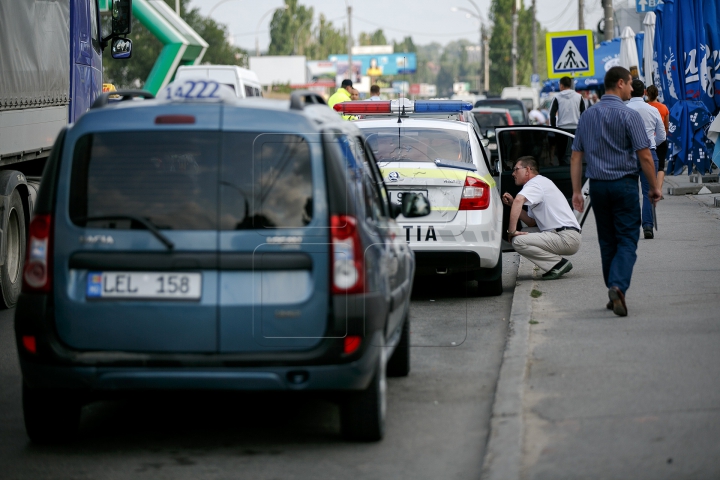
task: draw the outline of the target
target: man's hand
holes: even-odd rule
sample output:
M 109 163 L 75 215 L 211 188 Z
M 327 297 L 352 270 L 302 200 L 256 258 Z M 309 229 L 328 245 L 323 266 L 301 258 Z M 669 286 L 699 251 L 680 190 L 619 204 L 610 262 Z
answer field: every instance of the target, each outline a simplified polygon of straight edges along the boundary
M 502 197 L 502 202 L 506 205 L 511 205 L 514 200 L 514 197 L 508 193 L 504 193 Z
M 661 189 L 656 187 L 657 188 L 653 188 L 649 189 L 648 193 L 648 197 L 652 204 L 656 205 L 658 201 L 662 198 L 662 194 Z
M 575 210 L 582 213 L 584 210 L 584 198 L 583 194 L 578 192 L 579 193 L 574 193 L 572 197 L 572 203 Z

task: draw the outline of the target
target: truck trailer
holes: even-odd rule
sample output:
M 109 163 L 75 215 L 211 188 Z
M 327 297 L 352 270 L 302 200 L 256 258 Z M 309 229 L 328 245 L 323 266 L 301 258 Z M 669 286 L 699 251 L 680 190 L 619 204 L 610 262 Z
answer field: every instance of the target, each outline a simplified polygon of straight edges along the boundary
M 102 50 L 111 43 L 113 58 L 130 58 L 132 43 L 123 36 L 131 32 L 131 0 L 111 0 L 112 31 L 106 38 L 102 36 L 98 0 L 1 0 L 0 5 L 0 308 L 15 306 L 21 287 L 28 225 L 44 165 L 58 133 L 88 110 L 102 90 Z

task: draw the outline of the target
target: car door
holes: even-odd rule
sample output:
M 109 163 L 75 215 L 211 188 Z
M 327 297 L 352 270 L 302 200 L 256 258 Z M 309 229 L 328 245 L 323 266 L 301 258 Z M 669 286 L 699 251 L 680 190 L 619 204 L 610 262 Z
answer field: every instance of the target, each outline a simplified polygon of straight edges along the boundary
M 329 281 L 328 212 L 320 141 L 309 140 L 308 135 L 238 131 L 226 131 L 223 135 L 220 169 L 219 243 L 220 261 L 219 284 L 219 351 L 225 353 L 253 353 L 286 351 L 313 348 L 326 336 L 329 311 Z M 248 125 L 248 113 L 241 110 L 225 112 L 225 125 Z
M 217 347 L 217 274 L 216 269 L 218 148 L 219 106 L 210 106 L 197 113 L 197 123 L 186 125 L 165 125 L 155 120 L 165 114 L 187 113 L 187 107 L 170 106 L 160 110 L 144 109 L 143 114 L 133 113 L 132 126 L 138 130 L 82 133 L 81 125 L 69 133 L 64 158 L 72 159 L 61 164 L 54 229 L 54 308 L 57 332 L 63 342 L 75 349 L 175 353 L 184 352 L 213 353 Z
M 500 167 L 499 184 L 500 194 L 509 193 L 515 197 L 522 188 L 515 184 L 512 175 L 514 166 L 518 158 L 525 156 L 533 156 L 538 163 L 540 174 L 553 181 L 571 204 L 572 194 L 572 183 L 570 173 L 570 161 L 571 145 L 574 138 L 573 134 L 557 128 L 536 126 L 515 126 L 496 128 L 496 135 Z M 582 192 L 584 196 L 585 204 L 583 212 L 572 210 L 582 227 L 590 208 L 589 183 L 585 177 L 585 163 L 583 162 Z M 503 232 L 507 231 L 509 227 L 510 208 L 505 206 L 503 214 Z M 503 239 L 503 251 L 513 251 L 511 244 Z

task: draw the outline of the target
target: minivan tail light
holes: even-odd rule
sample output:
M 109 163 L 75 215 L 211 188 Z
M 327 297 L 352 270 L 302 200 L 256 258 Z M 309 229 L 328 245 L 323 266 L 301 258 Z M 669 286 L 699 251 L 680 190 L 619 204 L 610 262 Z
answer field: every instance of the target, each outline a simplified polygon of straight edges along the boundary
M 170 115 L 160 115 L 155 118 L 155 124 L 195 124 L 195 116 L 191 115 L 183 115 L 174 114 Z
M 331 243 L 330 264 L 331 272 L 331 288 L 333 294 L 363 293 L 365 289 L 364 283 L 364 256 L 355 217 L 347 215 L 332 215 L 331 220 Z
M 51 288 L 51 269 L 52 247 L 51 239 L 52 233 L 52 216 L 48 214 L 35 215 L 30 223 L 28 244 L 23 276 L 23 291 L 28 292 L 49 292 Z
M 351 354 L 358 350 L 361 344 L 362 337 L 354 335 L 349 335 L 344 338 L 343 353 L 347 355 Z
M 463 189 L 459 210 L 483 210 L 488 208 L 490 200 L 490 188 L 488 184 L 477 178 L 469 176 L 466 176 L 465 185 Z

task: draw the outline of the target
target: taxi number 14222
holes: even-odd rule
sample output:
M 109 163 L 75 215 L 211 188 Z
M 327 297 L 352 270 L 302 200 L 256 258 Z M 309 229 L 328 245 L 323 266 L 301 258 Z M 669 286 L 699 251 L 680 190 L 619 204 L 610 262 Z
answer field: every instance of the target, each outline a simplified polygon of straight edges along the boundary
M 86 294 L 87 298 L 166 299 L 198 300 L 201 295 L 201 281 L 202 277 L 200 273 L 132 272 L 89 272 L 87 276 L 87 285 Z

